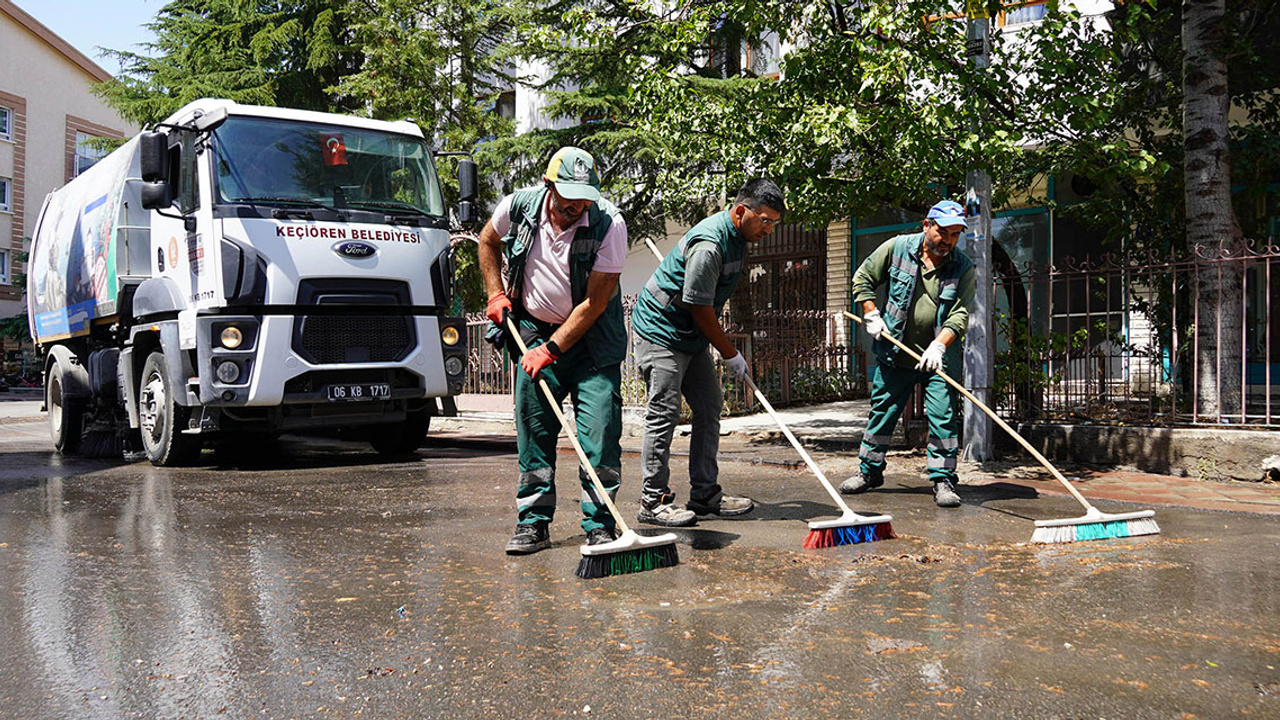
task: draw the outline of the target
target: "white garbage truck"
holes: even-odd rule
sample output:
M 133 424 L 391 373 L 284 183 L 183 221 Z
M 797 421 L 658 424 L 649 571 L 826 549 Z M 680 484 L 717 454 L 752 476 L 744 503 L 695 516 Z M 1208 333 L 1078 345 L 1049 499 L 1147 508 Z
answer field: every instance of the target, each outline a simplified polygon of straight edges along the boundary
M 467 365 L 465 319 L 451 316 L 455 262 L 450 248 L 450 217 L 434 163 L 436 155 L 416 124 L 208 100 L 195 101 L 116 150 L 44 200 L 30 249 L 27 298 L 32 337 L 43 352 L 47 411 L 54 445 L 62 454 L 142 454 L 161 467 L 194 461 L 209 435 L 247 439 L 328 428 L 364 433 L 379 453 L 406 453 L 421 444 L 432 416 L 456 414 L 454 396 L 462 391 Z M 476 188 L 475 165 L 465 157 L 458 162 L 459 220 L 467 222 Z

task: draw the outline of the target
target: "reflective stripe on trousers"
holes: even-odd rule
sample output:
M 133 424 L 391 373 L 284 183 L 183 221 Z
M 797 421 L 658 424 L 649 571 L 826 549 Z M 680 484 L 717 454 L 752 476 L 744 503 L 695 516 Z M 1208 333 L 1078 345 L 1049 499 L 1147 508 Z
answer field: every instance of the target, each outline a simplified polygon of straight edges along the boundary
M 859 453 L 862 476 L 873 479 L 883 477 L 886 466 L 885 454 L 889 447 L 894 429 L 917 384 L 924 387 L 925 410 L 929 427 L 929 440 L 926 448 L 928 473 L 931 481 L 936 482 L 943 480 L 953 483 L 957 480 L 956 469 L 959 452 L 958 424 L 955 409 L 955 398 L 951 390 L 940 376 L 894 365 L 877 364 L 873 377 L 871 396 L 871 410 Z
M 567 396 L 572 400 L 577 438 L 606 491 L 615 497 L 620 483 L 621 381 L 619 364 L 600 369 L 592 367 L 587 349 L 580 343 L 568 350 L 562 358 L 539 373 L 539 379 L 546 380 L 553 396 L 562 403 Z M 525 524 L 552 520 L 556 507 L 555 466 L 560 425 L 537 383 L 520 367 L 516 372 L 515 404 L 520 473 L 517 490 L 518 523 Z M 586 471 L 579 467 L 579 483 L 581 487 L 582 529 L 586 531 L 602 527 L 612 528 L 615 524 Z

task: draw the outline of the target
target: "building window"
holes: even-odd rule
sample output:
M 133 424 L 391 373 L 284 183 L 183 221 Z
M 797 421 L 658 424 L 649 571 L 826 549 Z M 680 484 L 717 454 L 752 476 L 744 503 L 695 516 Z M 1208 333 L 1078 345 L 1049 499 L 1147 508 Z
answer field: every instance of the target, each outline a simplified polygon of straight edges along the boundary
M 7 250 L 0 250 L 0 285 L 9 285 L 11 281 L 10 278 L 10 252 Z
M 494 110 L 499 117 L 506 119 L 514 119 L 516 112 L 516 90 L 507 90 L 499 94 L 496 99 Z
M 780 54 L 779 39 L 776 34 L 769 32 L 761 35 L 754 44 L 748 43 L 746 49 L 748 60 L 748 66 L 756 76 L 778 78 L 780 73 Z
M 1047 8 L 1046 2 L 1030 2 L 1005 9 L 1003 13 L 1003 24 L 1005 27 L 1038 22 L 1044 19 Z
M 77 176 L 92 166 L 109 152 L 105 149 L 92 142 L 101 139 L 87 133 L 76 131 L 76 145 L 73 177 Z
M 0 107 L 0 139 L 5 140 L 12 140 L 12 131 L 13 113 L 11 109 L 6 107 Z
M 12 184 L 11 180 L 7 178 L 0 178 L 0 212 L 12 212 L 11 190 Z

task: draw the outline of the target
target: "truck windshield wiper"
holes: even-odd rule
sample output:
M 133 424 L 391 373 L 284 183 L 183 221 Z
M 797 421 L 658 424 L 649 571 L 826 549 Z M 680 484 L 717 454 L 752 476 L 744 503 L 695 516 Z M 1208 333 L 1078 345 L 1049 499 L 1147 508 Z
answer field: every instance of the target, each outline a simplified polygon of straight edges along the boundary
M 357 201 L 347 203 L 350 208 L 360 210 L 377 210 L 386 211 L 386 221 L 391 223 L 410 224 L 417 225 L 423 218 L 437 217 L 410 204 L 393 201 Z
M 391 211 L 395 211 L 405 214 L 425 216 L 431 216 L 431 214 L 411 204 L 392 201 L 355 201 L 353 202 L 348 202 L 349 207 L 360 209 L 374 209 Z
M 310 213 L 305 209 L 317 209 L 332 212 L 340 219 L 345 219 L 345 215 L 339 210 L 331 206 L 318 202 L 306 199 L 298 198 L 270 196 L 255 196 L 251 197 L 229 198 L 228 202 L 251 204 L 255 205 L 285 203 L 289 204 L 293 207 L 277 208 L 272 212 L 273 216 L 286 216 L 303 212 L 309 220 Z

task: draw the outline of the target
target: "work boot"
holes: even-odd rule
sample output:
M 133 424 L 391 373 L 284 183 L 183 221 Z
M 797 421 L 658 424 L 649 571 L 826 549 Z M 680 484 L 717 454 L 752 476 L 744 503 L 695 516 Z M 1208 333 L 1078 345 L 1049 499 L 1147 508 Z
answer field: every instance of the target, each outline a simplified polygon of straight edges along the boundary
M 934 481 L 934 494 L 935 502 L 938 507 L 949 508 L 959 507 L 962 503 L 960 496 L 955 492 L 954 487 L 949 481 Z
M 587 545 L 598 545 L 608 543 L 617 539 L 615 529 L 600 527 L 587 531 L 586 535 L 587 541 Z
M 857 494 L 883 486 L 883 478 L 879 478 L 869 479 L 860 473 L 855 473 L 842 482 L 838 489 L 843 494 Z
M 508 555 L 520 555 L 531 554 L 550 547 L 548 522 L 540 522 L 531 524 L 518 524 L 513 536 L 506 546 L 505 550 Z
M 683 527 L 693 525 L 696 521 L 695 512 L 673 505 L 674 495 L 668 494 L 658 500 L 648 503 L 642 500 L 640 509 L 637 515 L 637 520 L 642 523 L 650 524 L 668 527 Z
M 707 500 L 690 499 L 686 506 L 689 510 L 698 515 L 717 515 L 723 517 L 731 517 L 746 514 L 754 508 L 754 503 L 750 498 L 729 496 L 720 491 Z

